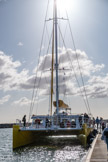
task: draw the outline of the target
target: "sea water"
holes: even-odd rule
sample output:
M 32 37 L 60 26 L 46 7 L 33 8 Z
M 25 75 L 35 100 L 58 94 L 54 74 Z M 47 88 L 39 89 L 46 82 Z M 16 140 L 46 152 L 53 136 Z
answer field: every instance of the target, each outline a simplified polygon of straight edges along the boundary
M 32 145 L 18 149 L 14 151 L 12 149 L 12 129 L 0 129 L 0 162 L 82 162 L 85 156 L 86 156 L 87 150 L 82 147 L 74 136 L 72 137 L 62 137 L 64 136 L 58 137 L 50 137 L 44 142 L 37 145 Z

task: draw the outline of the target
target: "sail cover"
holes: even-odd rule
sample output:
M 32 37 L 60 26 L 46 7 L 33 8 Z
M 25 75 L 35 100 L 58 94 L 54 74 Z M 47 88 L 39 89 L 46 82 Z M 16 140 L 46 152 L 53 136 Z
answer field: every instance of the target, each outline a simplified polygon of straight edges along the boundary
M 68 108 L 70 107 L 62 101 L 64 100 L 59 100 L 58 102 L 59 108 L 71 109 L 72 108 Z M 56 108 L 56 101 L 53 101 L 53 104 Z

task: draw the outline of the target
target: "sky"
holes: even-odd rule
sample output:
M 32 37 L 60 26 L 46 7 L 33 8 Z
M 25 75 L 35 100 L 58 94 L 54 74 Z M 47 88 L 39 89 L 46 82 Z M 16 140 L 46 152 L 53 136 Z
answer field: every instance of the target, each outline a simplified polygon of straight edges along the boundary
M 36 87 L 38 87 L 38 96 L 36 96 L 35 107 L 33 113 L 44 114 L 48 114 L 49 104 L 49 99 L 48 95 L 50 91 L 50 78 L 51 44 L 47 55 L 47 46 L 51 33 L 52 21 L 45 22 L 46 26 L 45 30 L 47 34 L 44 36 L 44 40 L 42 46 L 42 53 L 39 60 L 39 54 L 44 24 L 47 5 L 48 0 L 0 0 L 0 123 L 5 123 L 16 122 L 16 119 L 22 119 L 23 115 L 26 114 L 28 119 L 35 77 L 35 73 L 37 74 Z M 108 5 L 108 0 L 63 0 L 59 2 L 58 17 L 65 17 L 66 15 L 63 9 L 66 8 L 68 14 L 70 25 L 72 29 L 73 36 L 81 71 L 83 76 L 86 91 L 91 111 L 94 117 L 100 116 L 98 117 L 108 118 L 108 62 L 107 64 L 108 56 L 107 52 L 108 50 Z M 76 59 L 76 53 L 72 43 L 68 27 L 67 26 L 67 21 L 60 20 L 59 24 L 62 30 L 64 31 L 63 36 L 65 38 L 66 46 L 66 50 L 59 42 L 59 53 L 58 57 L 59 61 L 59 80 L 61 84 L 59 86 L 60 97 L 63 98 L 64 91 L 66 93 L 65 100 L 72 109 L 72 113 L 85 113 L 86 109 L 77 84 L 76 82 L 75 75 L 76 74 L 80 84 L 81 84 L 81 80 L 79 70 L 78 63 Z M 52 0 L 50 0 L 48 12 L 46 19 L 52 18 Z M 84 91 L 82 86 L 80 85 L 82 92 Z M 55 92 L 55 83 L 54 85 L 54 94 Z M 73 66 L 74 70 L 70 70 Z M 55 81 L 55 74 L 54 79 Z

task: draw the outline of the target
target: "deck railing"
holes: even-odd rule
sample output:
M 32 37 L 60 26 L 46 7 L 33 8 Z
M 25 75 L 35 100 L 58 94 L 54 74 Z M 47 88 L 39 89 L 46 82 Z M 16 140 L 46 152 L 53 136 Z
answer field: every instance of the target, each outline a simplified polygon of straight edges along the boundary
M 87 127 L 91 127 L 92 126 L 91 119 L 92 118 L 87 117 L 87 118 L 83 116 L 75 115 L 61 115 L 59 116 L 56 115 L 52 116 L 34 116 L 33 119 L 32 126 L 36 128 L 41 128 L 39 127 L 43 128 L 41 127 L 46 128 L 52 128 L 56 127 L 63 128 L 82 128 L 82 126 L 85 122 L 87 125 Z

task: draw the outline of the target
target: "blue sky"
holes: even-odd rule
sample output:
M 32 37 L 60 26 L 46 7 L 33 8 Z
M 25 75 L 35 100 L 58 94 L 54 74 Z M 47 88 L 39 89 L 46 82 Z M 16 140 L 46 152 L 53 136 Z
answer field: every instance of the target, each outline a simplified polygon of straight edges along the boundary
M 44 60 L 46 59 L 47 61 L 51 58 L 49 54 L 47 58 L 45 56 L 41 58 L 40 65 L 37 65 L 40 46 L 47 4 L 47 0 L 0 0 L 0 70 L 1 68 L 0 75 L 0 123 L 5 122 L 14 122 L 18 117 L 20 120 L 25 113 L 28 116 L 32 92 L 34 73 L 35 68 L 41 71 Z M 86 86 L 87 88 L 87 92 L 92 114 L 96 117 L 97 116 L 107 118 L 108 100 L 108 62 L 107 64 L 108 56 L 107 52 L 108 50 L 108 10 L 108 0 L 67 0 L 67 9 L 73 34 L 76 47 L 78 50 L 80 64 L 82 68 Z M 69 95 L 70 105 L 73 113 L 85 112 L 84 104 L 81 98 L 77 95 L 79 91 L 74 81 L 72 84 L 72 77 L 69 83 L 69 77 L 67 76 L 67 80 L 66 87 L 72 96 Z M 47 106 L 49 101 L 42 96 L 39 102 L 40 106 L 38 110 L 34 110 L 34 114 L 36 111 L 41 114 L 48 114 Z M 70 40 L 68 40 L 69 34 L 67 31 L 66 44 L 75 65 L 74 54 L 73 49 L 69 50 L 72 44 Z M 68 65 L 67 64 L 66 59 L 66 51 L 61 49 L 61 58 L 64 58 L 64 66 Z M 52 17 L 52 9 L 51 7 L 52 3 L 50 0 L 50 7 L 47 18 Z M 49 24 L 49 29 L 51 28 L 51 24 Z M 65 15 L 63 12 L 59 15 L 63 14 L 64 17 Z M 44 82 L 44 76 L 43 78 L 42 85 Z M 48 62 L 46 69 L 47 69 L 49 64 Z M 74 93 L 76 97 L 72 97 Z M 76 67 L 76 74 L 78 69 Z M 83 69 L 83 66 L 87 67 Z M 47 74 L 47 78 L 50 76 Z M 61 74 L 61 80 L 63 77 Z M 71 93 L 69 89 L 72 89 Z M 61 27 L 64 28 L 65 25 Z M 44 50 L 46 48 L 43 46 Z M 63 64 L 60 65 L 63 67 Z

